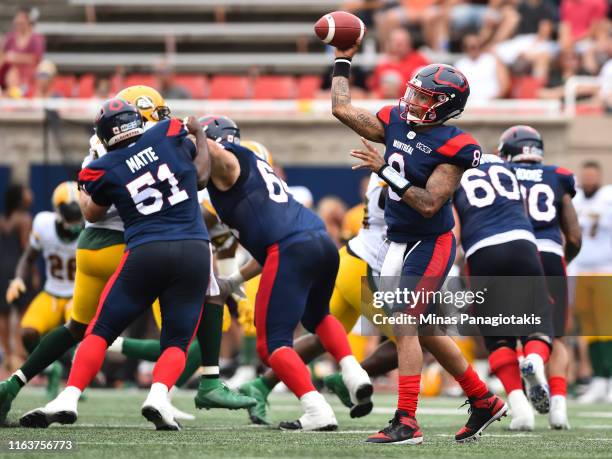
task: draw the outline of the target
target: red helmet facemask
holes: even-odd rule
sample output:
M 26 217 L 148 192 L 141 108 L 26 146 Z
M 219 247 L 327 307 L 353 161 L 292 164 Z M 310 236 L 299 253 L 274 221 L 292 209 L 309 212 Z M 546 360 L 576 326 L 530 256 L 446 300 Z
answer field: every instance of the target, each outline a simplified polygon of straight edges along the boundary
M 399 103 L 400 118 L 407 121 L 415 123 L 433 123 L 437 121 L 436 108 L 447 102 L 449 98 L 447 94 L 422 88 L 412 82 L 408 82 L 406 91 L 404 97 L 400 98 Z

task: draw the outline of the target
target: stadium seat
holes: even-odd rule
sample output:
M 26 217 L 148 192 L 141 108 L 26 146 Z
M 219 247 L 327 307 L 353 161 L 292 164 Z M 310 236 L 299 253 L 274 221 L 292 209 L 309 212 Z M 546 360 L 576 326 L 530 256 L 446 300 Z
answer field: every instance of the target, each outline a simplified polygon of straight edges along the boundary
M 538 92 L 542 87 L 542 81 L 538 78 L 531 76 L 521 76 L 513 79 L 512 84 L 512 98 L 519 99 L 538 99 Z
M 92 74 L 85 74 L 80 77 L 78 83 L 77 92 L 76 96 L 80 98 L 90 98 L 94 96 L 95 90 L 95 76 Z
M 207 97 L 208 82 L 206 77 L 201 75 L 182 74 L 175 76 L 175 83 L 180 86 L 187 90 L 190 94 L 192 98 L 197 99 L 203 99 Z
M 288 99 L 293 98 L 296 94 L 296 83 L 294 78 L 290 76 L 260 76 L 255 80 L 253 92 L 253 99 Z
M 298 84 L 298 88 L 297 97 L 300 99 L 310 99 L 315 98 L 316 95 L 321 86 L 322 80 L 321 76 L 315 75 L 305 75 L 300 78 Z
M 209 98 L 212 99 L 248 99 L 251 91 L 249 78 L 244 76 L 220 75 L 212 77 Z
M 71 97 L 74 95 L 76 87 L 76 77 L 73 75 L 57 75 L 54 79 L 52 85 L 52 91 L 58 93 L 63 97 Z
M 156 81 L 154 76 L 149 74 L 131 74 L 126 77 L 124 81 L 124 87 L 136 85 L 144 85 L 152 87 L 156 87 Z

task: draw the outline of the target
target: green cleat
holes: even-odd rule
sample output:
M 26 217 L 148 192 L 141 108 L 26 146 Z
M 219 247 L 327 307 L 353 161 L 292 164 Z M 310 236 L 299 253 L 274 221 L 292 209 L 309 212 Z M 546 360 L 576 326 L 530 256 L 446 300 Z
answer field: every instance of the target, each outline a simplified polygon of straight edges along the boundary
M 218 379 L 211 379 L 201 378 L 198 390 L 195 399 L 195 404 L 196 408 L 201 409 L 224 408 L 233 410 L 253 407 L 258 402 L 253 398 L 242 395 L 230 389 Z
M 49 368 L 47 375 L 47 382 L 46 393 L 47 399 L 52 400 L 56 398 L 59 393 L 59 387 L 61 378 L 63 371 L 63 367 L 61 363 L 56 360 Z
M 339 398 L 343 405 L 349 408 L 351 408 L 353 405 L 350 398 L 349 392 L 346 386 L 343 381 L 341 373 L 334 373 L 323 378 L 323 382 L 326 387 Z
M 10 378 L 0 383 L 0 425 L 4 425 L 6 421 L 6 418 L 11 408 L 12 401 L 15 399 L 21 387 L 17 382 Z
M 257 401 L 256 405 L 248 409 L 250 421 L 254 424 L 261 425 L 270 425 L 270 422 L 267 418 L 267 407 L 268 403 L 267 398 L 270 390 L 264 382 L 262 378 L 257 378 L 241 385 L 239 389 L 240 393 L 253 398 Z

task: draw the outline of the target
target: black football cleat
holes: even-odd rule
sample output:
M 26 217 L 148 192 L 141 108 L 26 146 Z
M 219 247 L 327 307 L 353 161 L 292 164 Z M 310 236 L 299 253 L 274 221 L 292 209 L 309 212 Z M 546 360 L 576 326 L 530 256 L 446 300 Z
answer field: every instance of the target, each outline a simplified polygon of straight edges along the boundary
M 460 443 L 476 440 L 481 436 L 483 431 L 494 421 L 498 421 L 507 414 L 508 406 L 501 398 L 490 393 L 480 398 L 470 398 L 464 403 L 470 405 L 468 410 L 470 416 L 465 426 L 458 431 L 455 436 L 455 440 Z
M 396 410 L 394 417 L 390 422 L 388 426 L 376 434 L 370 436 L 366 441 L 367 443 L 388 444 L 402 444 L 417 445 L 423 443 L 423 436 L 415 418 L 411 416 L 406 412 L 401 410 Z

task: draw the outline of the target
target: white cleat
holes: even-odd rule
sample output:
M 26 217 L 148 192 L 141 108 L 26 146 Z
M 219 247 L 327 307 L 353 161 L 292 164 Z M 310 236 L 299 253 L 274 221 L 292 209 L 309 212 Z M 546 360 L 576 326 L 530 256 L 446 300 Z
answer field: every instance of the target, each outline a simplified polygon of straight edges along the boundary
M 567 415 L 567 408 L 566 397 L 562 395 L 555 395 L 551 397 L 550 405 L 549 420 L 549 425 L 551 429 L 558 430 L 569 430 L 570 428 Z
M 550 406 L 550 392 L 544 369 L 544 364 L 541 357 L 536 354 L 529 354 L 520 364 L 520 368 L 521 374 L 526 385 L 526 388 L 529 399 L 536 410 L 541 414 L 545 414 L 549 412 Z
M 231 378 L 226 381 L 227 386 L 232 389 L 238 389 L 242 385 L 247 382 L 253 380 L 257 376 L 255 368 L 251 365 L 242 365 L 237 368 L 235 374 Z
M 189 413 L 183 411 L 179 409 L 172 404 L 172 399 L 177 390 L 176 386 L 172 386 L 174 387 L 168 392 L 168 401 L 172 409 L 173 416 L 175 420 L 180 421 L 191 421 L 195 420 L 195 416 Z
M 141 413 L 146 419 L 154 424 L 157 430 L 165 430 L 176 431 L 180 430 L 180 424 L 175 420 L 174 415 L 173 408 L 168 399 L 168 395 L 166 386 L 160 383 L 154 383 L 148 396 L 141 408 Z
M 608 382 L 606 378 L 600 377 L 593 377 L 590 383 L 586 392 L 577 399 L 578 403 L 585 404 L 590 404 L 605 401 L 608 390 Z
M 518 389 L 511 392 L 508 396 L 508 403 L 510 407 L 511 418 L 512 418 L 509 426 L 509 430 L 516 431 L 534 431 L 535 418 L 533 410 L 523 391 Z
M 77 410 L 77 406 L 81 391 L 74 387 L 67 387 L 53 400 L 48 403 L 43 407 L 32 410 L 24 414 L 19 421 L 21 426 L 29 428 L 46 428 L 53 423 L 68 424 L 73 424 L 77 419 L 78 415 Z
M 373 386 L 367 372 L 363 369 L 354 356 L 351 355 L 344 358 L 339 362 L 341 369 L 342 379 L 349 393 L 352 404 L 350 411 L 351 418 L 363 417 L 371 412 L 373 408 L 371 397 L 373 393 Z
M 313 391 L 303 395 L 300 399 L 304 413 L 297 421 L 282 421 L 279 426 L 280 430 L 295 431 L 299 430 L 310 431 L 333 431 L 337 429 L 338 425 L 334 412 L 323 396 L 323 395 L 316 391 Z

